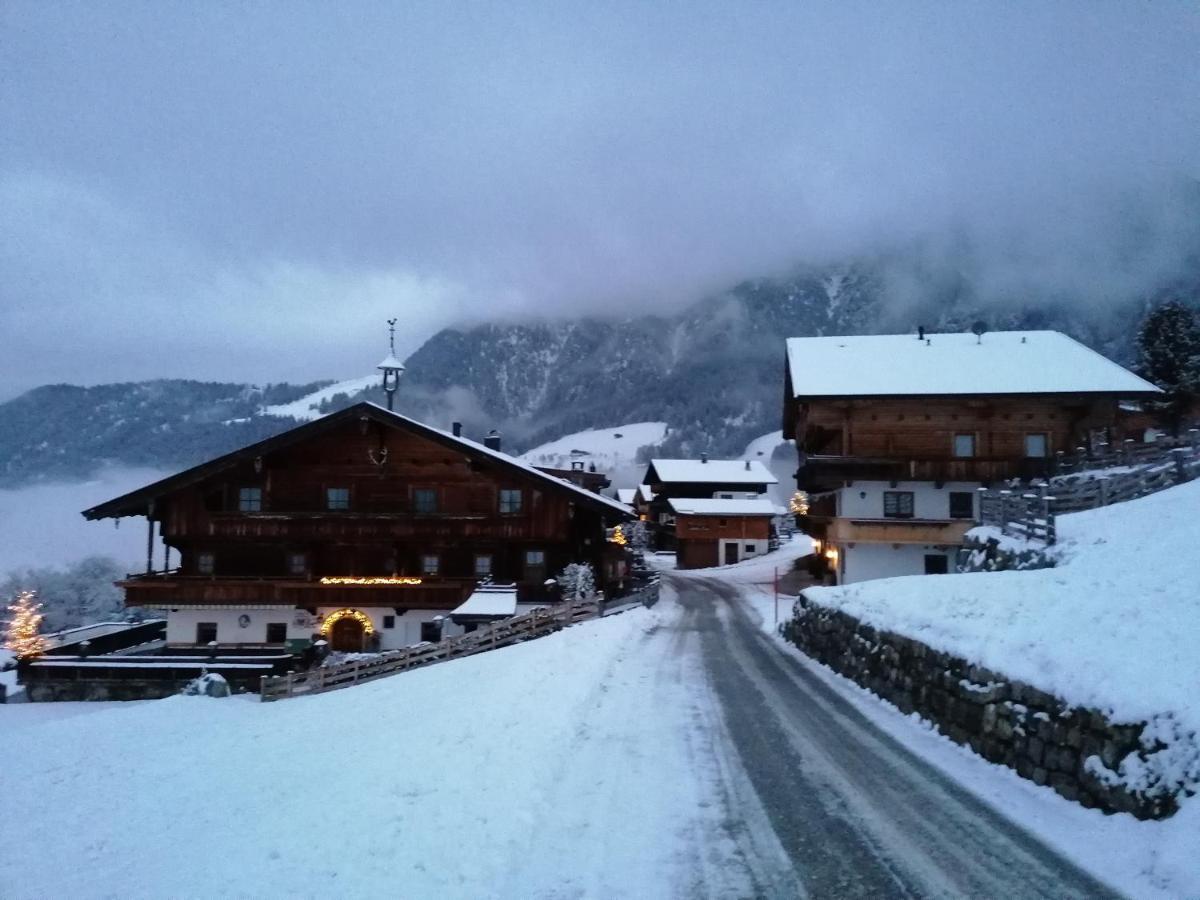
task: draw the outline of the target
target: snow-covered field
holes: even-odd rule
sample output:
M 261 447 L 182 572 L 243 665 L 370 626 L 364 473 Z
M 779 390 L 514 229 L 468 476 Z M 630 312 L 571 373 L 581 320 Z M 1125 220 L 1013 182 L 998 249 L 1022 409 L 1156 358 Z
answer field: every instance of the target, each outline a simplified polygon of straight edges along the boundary
M 569 469 L 572 461 L 581 461 L 586 467 L 594 462 L 598 470 L 608 474 L 615 487 L 627 488 L 639 484 L 647 466 L 636 462 L 637 451 L 642 447 L 659 443 L 666 437 L 668 426 L 663 422 L 642 422 L 602 429 L 591 429 L 571 434 L 532 449 L 519 458 L 532 465 Z
M 363 377 L 337 382 L 289 403 L 263 407 L 261 411 L 263 415 L 294 418 L 299 421 L 309 421 L 322 415 L 319 408 L 321 404 L 339 394 L 351 396 L 380 384 L 380 375 L 376 373 Z
M 0 895 L 9 900 L 50 897 L 612 897 L 745 896 L 752 893 L 719 789 L 722 752 L 712 748 L 720 733 L 693 654 L 673 653 L 658 610 L 636 609 L 533 642 L 332 693 L 270 704 L 239 698 L 182 697 L 134 704 L 95 704 L 47 717 L 45 710 L 79 704 L 0 705 L 0 765 L 6 790 L 0 825 Z
M 45 484 L 0 491 L 0 576 L 16 568 L 63 565 L 91 555 L 108 555 L 133 568 L 144 557 L 146 538 L 144 521 L 126 521 L 117 529 L 112 521 L 88 522 L 80 514 L 82 510 L 163 477 L 166 473 L 152 469 L 122 468 L 103 471 L 89 481 Z

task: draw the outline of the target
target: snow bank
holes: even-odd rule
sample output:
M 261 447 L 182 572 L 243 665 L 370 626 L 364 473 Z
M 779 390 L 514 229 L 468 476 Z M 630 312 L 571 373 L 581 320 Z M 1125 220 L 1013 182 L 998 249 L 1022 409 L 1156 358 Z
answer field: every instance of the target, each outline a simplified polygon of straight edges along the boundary
M 1151 732 L 1175 741 L 1200 732 L 1200 653 L 1195 652 L 1200 627 L 1200 486 L 1197 481 L 1134 501 L 1060 517 L 1056 568 L 1042 570 L 892 578 L 833 588 L 809 588 L 804 594 L 819 604 L 840 609 L 877 627 L 906 635 L 1052 693 L 1073 705 L 1101 709 L 1113 722 L 1151 722 Z M 1164 759 L 1159 764 L 1192 768 L 1196 760 Z M 1132 771 L 1124 773 L 1135 785 L 1140 775 Z

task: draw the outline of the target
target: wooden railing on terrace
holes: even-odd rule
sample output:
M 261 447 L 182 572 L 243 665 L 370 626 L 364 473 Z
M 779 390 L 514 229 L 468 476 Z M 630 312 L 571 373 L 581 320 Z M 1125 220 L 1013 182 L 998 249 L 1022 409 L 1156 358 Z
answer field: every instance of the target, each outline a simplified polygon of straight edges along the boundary
M 978 524 L 1000 527 L 1004 534 L 1041 541 L 1049 546 L 1057 542 L 1057 515 L 1090 509 L 1138 498 L 1200 477 L 1200 442 L 1170 447 L 1149 445 L 1135 448 L 1127 447 L 1110 454 L 1097 454 L 1090 457 L 1091 468 L 1076 467 L 1068 474 L 1061 474 L 1050 480 L 1023 486 L 1016 484 L 1000 489 L 979 489 Z

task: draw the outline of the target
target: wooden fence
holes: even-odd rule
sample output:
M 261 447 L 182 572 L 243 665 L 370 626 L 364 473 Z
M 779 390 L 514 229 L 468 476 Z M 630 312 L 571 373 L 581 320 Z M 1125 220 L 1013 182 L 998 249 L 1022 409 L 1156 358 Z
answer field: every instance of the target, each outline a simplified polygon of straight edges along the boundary
M 1114 455 L 1092 456 L 1092 469 L 1077 468 L 1077 464 L 1067 468 L 1067 473 L 1055 476 L 1049 481 L 1022 486 L 1014 485 L 999 489 L 979 489 L 978 524 L 999 527 L 1004 534 L 1040 541 L 1048 545 L 1055 544 L 1057 537 L 1056 516 L 1113 504 L 1141 497 L 1200 477 L 1200 443 L 1194 442 L 1173 447 L 1150 446 L 1123 450 Z
M 603 604 L 599 597 L 583 601 L 565 602 L 553 608 L 540 608 L 461 636 L 399 650 L 380 653 L 369 658 L 261 679 L 260 694 L 264 702 L 337 689 L 445 661 L 487 651 L 554 632 L 574 623 L 602 615 Z

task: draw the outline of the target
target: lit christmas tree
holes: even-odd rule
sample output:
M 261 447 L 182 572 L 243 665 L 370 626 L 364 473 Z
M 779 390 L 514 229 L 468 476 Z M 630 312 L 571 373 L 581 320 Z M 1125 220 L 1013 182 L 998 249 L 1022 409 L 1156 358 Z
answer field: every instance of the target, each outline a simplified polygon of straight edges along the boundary
M 36 601 L 34 591 L 22 591 L 18 595 L 14 603 L 8 606 L 10 616 L 5 634 L 5 648 L 14 652 L 17 659 L 31 659 L 43 654 L 45 647 L 45 639 L 40 635 L 39 630 L 43 617 L 41 611 L 42 605 Z

